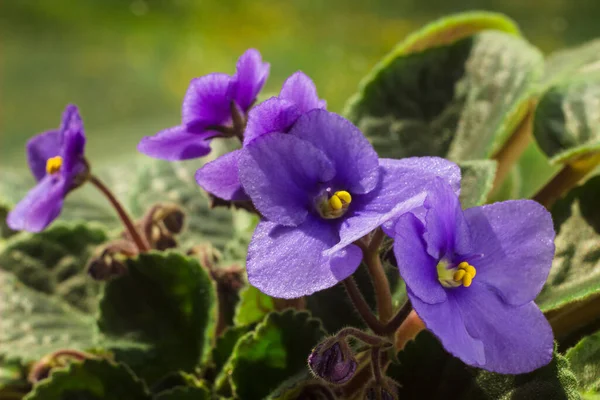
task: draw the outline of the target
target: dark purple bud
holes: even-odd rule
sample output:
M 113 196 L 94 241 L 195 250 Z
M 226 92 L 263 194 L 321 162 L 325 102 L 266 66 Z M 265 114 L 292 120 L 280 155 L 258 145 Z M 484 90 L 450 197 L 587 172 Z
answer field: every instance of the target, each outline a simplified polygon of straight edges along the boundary
M 327 341 L 318 345 L 309 356 L 308 361 L 309 367 L 316 376 L 321 378 L 330 383 L 337 384 L 344 384 L 353 377 L 357 368 L 357 361 L 345 342 L 335 342 L 330 345 Z

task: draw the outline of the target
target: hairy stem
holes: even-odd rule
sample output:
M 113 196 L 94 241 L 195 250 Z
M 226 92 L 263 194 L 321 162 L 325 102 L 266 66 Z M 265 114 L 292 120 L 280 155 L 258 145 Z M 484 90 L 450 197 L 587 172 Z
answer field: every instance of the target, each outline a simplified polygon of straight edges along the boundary
M 385 325 L 383 333 L 387 335 L 392 334 L 399 328 L 406 319 L 412 310 L 412 306 L 409 299 L 407 300 L 392 319 Z
M 375 334 L 382 334 L 384 326 L 376 317 L 372 312 L 369 306 L 360 292 L 353 278 L 348 276 L 343 282 L 349 297 L 351 300 L 354 306 L 359 313 L 366 324 Z
M 338 339 L 343 339 L 349 336 L 353 337 L 357 339 L 370 346 L 375 346 L 385 348 L 391 347 L 392 343 L 388 340 L 384 338 L 378 336 L 374 336 L 364 332 L 356 328 L 351 327 L 347 327 L 338 332 L 335 337 Z
M 90 175 L 89 181 L 104 194 L 116 211 L 127 231 L 138 248 L 140 252 L 146 252 L 150 250 L 148 245 L 144 239 L 140 235 L 134 224 L 121 204 L 106 185 L 94 175 Z
M 571 189 L 600 163 L 600 151 L 580 158 L 566 165 L 543 187 L 533 196 L 533 200 L 537 201 L 548 209 L 550 209 L 556 200 Z
M 383 380 L 381 364 L 381 355 L 379 347 L 373 347 L 371 350 L 371 363 L 373 376 L 375 381 L 378 385 L 382 384 Z
M 384 324 L 391 319 L 393 314 L 392 297 L 389 282 L 383 268 L 379 254 L 379 248 L 385 236 L 380 227 L 374 233 L 369 244 L 365 245 L 362 241 L 355 242 L 363 250 L 363 260 L 367 266 L 374 286 L 377 302 L 377 308 L 380 322 Z

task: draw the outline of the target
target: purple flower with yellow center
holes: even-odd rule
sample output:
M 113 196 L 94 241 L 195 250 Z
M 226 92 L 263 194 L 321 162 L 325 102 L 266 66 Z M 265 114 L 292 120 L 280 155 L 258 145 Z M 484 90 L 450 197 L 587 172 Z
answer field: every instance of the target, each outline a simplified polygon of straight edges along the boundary
M 34 137 L 27 142 L 27 153 L 29 166 L 38 183 L 15 207 L 7 216 L 7 225 L 14 230 L 26 230 L 32 232 L 39 232 L 46 228 L 61 212 L 64 198 L 70 191 L 84 182 L 87 176 L 88 170 L 84 157 L 85 138 L 82 121 L 76 106 L 68 105 L 63 114 L 60 129 L 45 132 Z
M 327 103 L 323 100 L 319 99 L 315 85 L 309 77 L 300 71 L 298 71 L 289 77 L 284 83 L 279 96 L 270 98 L 252 109 L 249 114 L 247 127 L 244 133 L 243 146 L 246 146 L 256 139 L 264 135 L 275 132 L 284 133 L 288 132 L 300 116 L 314 109 L 324 109 Z M 238 168 L 238 160 L 242 150 L 236 150 L 220 157 L 198 170 L 196 177 L 198 184 L 206 191 L 224 200 L 239 201 L 249 199 L 243 190 L 239 179 Z
M 399 160 L 379 159 L 371 144 L 352 123 L 333 113 L 318 109 L 301 115 L 288 133 L 272 133 L 256 138 L 244 148 L 239 157 L 239 176 L 244 189 L 264 219 L 258 224 L 250 244 L 247 260 L 247 272 L 250 283 L 271 296 L 283 298 L 295 298 L 328 288 L 351 275 L 357 268 L 362 258 L 361 250 L 352 243 L 363 237 L 394 216 L 421 206 L 426 196 L 423 188 L 436 177 L 442 177 L 458 190 L 461 172 L 455 164 L 436 157 L 410 158 Z
M 249 49 L 238 59 L 236 73 L 232 76 L 222 73 L 214 73 L 192 80 L 183 101 L 181 125 L 164 130 L 153 136 L 149 136 L 142 139 L 138 146 L 140 152 L 152 157 L 172 161 L 189 159 L 201 157 L 210 153 L 210 139 L 223 136 L 241 135 L 248 111 L 254 103 L 269 74 L 269 64 L 262 62 L 260 53 L 254 49 Z
M 553 350 L 553 334 L 548 322 L 534 301 L 546 281 L 554 254 L 554 231 L 551 216 L 540 204 L 530 200 L 508 201 L 462 210 L 456 193 L 440 180 L 436 180 L 424 204 L 425 209 L 418 217 L 413 213 L 402 214 L 388 234 L 394 238 L 394 251 L 401 275 L 406 283 L 408 295 L 415 310 L 427 327 L 437 336 L 448 351 L 468 364 L 498 373 L 517 374 L 532 371 L 551 361 Z

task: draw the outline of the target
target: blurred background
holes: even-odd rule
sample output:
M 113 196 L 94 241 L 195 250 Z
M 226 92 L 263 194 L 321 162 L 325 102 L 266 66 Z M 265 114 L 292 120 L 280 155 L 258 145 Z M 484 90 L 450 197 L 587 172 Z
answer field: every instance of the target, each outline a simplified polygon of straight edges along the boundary
M 233 73 L 237 57 L 248 47 L 256 47 L 271 64 L 271 74 L 264 93 L 277 94 L 283 79 L 300 68 L 314 79 L 321 97 L 327 99 L 330 111 L 340 111 L 347 98 L 356 91 L 358 82 L 384 54 L 409 33 L 432 20 L 453 12 L 479 9 L 503 12 L 516 20 L 527 38 L 545 52 L 574 45 L 600 35 L 600 0 L 230 0 L 0 0 L 0 167 L 25 167 L 24 145 L 31 135 L 59 126 L 62 109 L 69 101 L 80 106 L 86 128 L 89 158 L 94 162 L 133 155 L 139 138 L 179 123 L 181 102 L 190 79 L 214 71 Z

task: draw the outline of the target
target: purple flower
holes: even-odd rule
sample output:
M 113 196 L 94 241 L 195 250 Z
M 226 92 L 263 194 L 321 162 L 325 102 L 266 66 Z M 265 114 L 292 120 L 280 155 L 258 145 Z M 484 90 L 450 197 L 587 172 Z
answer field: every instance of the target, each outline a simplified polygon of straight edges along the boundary
M 425 213 L 420 218 L 409 212 L 400 217 L 389 234 L 395 239 L 394 249 L 400 272 L 406 283 L 408 295 L 414 308 L 425 324 L 440 340 L 448 351 L 468 364 L 495 372 L 513 374 L 529 372 L 550 362 L 553 351 L 553 337 L 551 328 L 542 313 L 533 301 L 546 281 L 554 254 L 554 231 L 550 214 L 538 203 L 528 200 L 507 201 L 468 209 L 463 212 L 456 194 L 443 181 L 437 180 L 425 202 Z
M 353 377 L 356 371 L 358 364 L 354 356 L 346 343 L 335 342 L 332 344 L 328 344 L 321 343 L 313 350 L 308 359 L 308 364 L 311 371 L 318 377 L 328 382 L 335 384 L 341 384 L 345 383 Z
M 144 137 L 138 145 L 138 150 L 148 156 L 173 161 L 202 157 L 210 153 L 210 139 L 222 135 L 224 130 L 232 130 L 236 117 L 245 118 L 248 111 L 255 101 L 266 80 L 269 73 L 269 63 L 263 63 L 259 52 L 254 49 L 249 49 L 238 59 L 236 73 L 232 76 L 221 73 L 214 73 L 192 80 L 183 101 L 182 112 L 182 124 L 162 131 L 153 136 Z
M 449 161 L 432 157 L 397 160 L 379 159 L 372 146 L 357 128 L 344 118 L 324 110 L 313 110 L 301 116 L 288 133 L 273 133 L 256 138 L 244 148 L 239 157 L 240 180 L 245 191 L 265 219 L 258 224 L 249 247 L 247 270 L 250 283 L 269 295 L 284 298 L 295 298 L 328 288 L 351 275 L 357 268 L 362 258 L 361 249 L 352 244 L 394 216 L 421 206 L 426 196 L 424 190 L 426 184 L 439 175 L 459 190 L 460 169 Z
M 81 119 L 77 107 L 73 105 L 68 105 L 63 114 L 60 129 L 45 132 L 34 137 L 27 142 L 27 153 L 29 166 L 38 183 L 15 207 L 7 216 L 7 225 L 14 230 L 26 230 L 32 232 L 38 232 L 44 229 L 60 214 L 64 198 L 70 190 L 80 185 L 85 179 L 87 172 L 87 166 L 83 158 L 84 148 L 86 140 Z
M 250 111 L 247 125 L 244 135 L 243 146 L 246 146 L 254 140 L 263 135 L 276 132 L 288 132 L 300 116 L 312 110 L 325 108 L 326 102 L 318 98 L 315 85 L 309 77 L 300 71 L 298 71 L 289 77 L 283 84 L 279 97 L 273 97 L 258 105 Z M 233 201 L 248 200 L 239 180 L 238 167 L 238 160 L 242 150 L 237 150 L 222 156 L 207 164 L 197 172 L 196 179 L 199 185 L 208 192 L 222 199 Z

